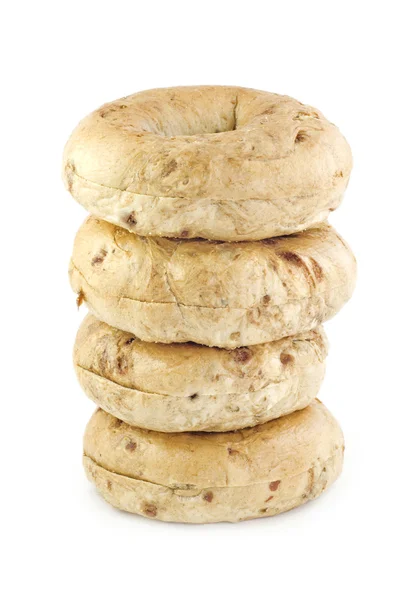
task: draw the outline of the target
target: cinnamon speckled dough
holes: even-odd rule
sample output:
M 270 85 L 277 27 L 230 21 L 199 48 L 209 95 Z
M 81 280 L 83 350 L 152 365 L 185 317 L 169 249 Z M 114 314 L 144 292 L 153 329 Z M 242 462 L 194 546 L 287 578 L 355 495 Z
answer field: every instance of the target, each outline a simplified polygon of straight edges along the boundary
M 227 431 L 256 425 L 303 408 L 309 404 L 317 394 L 324 376 L 327 341 L 322 328 L 267 344 L 233 350 L 228 350 L 190 344 L 156 344 L 141 341 L 88 315 L 79 329 L 74 350 L 74 363 L 80 384 L 89 397 L 107 412 L 132 425 L 157 431 L 171 432 L 188 431 Z
M 86 117 L 75 130 L 65 148 L 63 167 L 64 183 L 73 196 L 92 214 L 142 235 L 191 238 L 197 237 L 227 241 L 256 240 L 300 231 L 324 221 L 340 203 L 348 182 L 352 165 L 350 148 L 338 129 L 318 111 L 289 97 L 240 87 L 196 86 L 152 90 L 138 93 L 105 105 Z
M 148 431 L 130 426 L 99 409 L 92 417 L 87 427 L 84 439 L 84 464 L 87 475 L 108 502 L 123 510 L 166 521 L 199 523 L 225 521 L 233 522 L 258 517 L 274 515 L 293 508 L 317 497 L 338 477 L 342 467 L 344 445 L 342 432 L 332 415 L 318 400 L 314 400 L 307 408 L 258 426 L 237 432 L 200 434 L 182 433 L 171 434 Z
M 325 224 L 299 234 L 255 242 L 223 243 L 201 240 L 177 240 L 141 237 L 109 223 L 90 217 L 82 226 L 76 236 L 70 270 L 71 283 L 80 300 L 85 299 L 92 314 L 110 325 L 132 333 L 144 341 L 169 343 L 192 341 L 204 345 L 230 348 L 263 343 L 310 330 L 334 315 L 350 297 L 355 284 L 356 264 L 352 252 L 333 228 Z

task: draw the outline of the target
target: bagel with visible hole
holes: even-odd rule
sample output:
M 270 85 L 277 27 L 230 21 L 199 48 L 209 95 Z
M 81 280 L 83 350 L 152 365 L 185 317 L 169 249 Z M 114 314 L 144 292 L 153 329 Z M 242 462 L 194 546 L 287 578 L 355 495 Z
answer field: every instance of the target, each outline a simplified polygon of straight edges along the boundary
M 81 121 L 66 145 L 63 162 L 63 178 L 69 192 L 92 214 L 141 235 L 238 241 L 253 240 L 294 233 L 323 222 L 340 204 L 353 166 L 350 148 L 338 129 L 317 110 L 286 96 L 240 87 L 216 86 L 193 86 L 144 91 L 104 105 Z
M 234 522 L 257 517 L 271 516 L 291 509 L 319 496 L 338 476 L 342 468 L 344 444 L 341 429 L 331 414 L 318 400 L 314 400 L 307 408 L 258 426 L 236 432 L 220 433 L 182 433 L 170 434 L 154 432 L 132 427 L 99 409 L 93 415 L 87 427 L 84 438 L 84 465 L 87 475 L 107 502 L 120 509 L 159 520 L 192 523 L 202 523 L 224 521 Z

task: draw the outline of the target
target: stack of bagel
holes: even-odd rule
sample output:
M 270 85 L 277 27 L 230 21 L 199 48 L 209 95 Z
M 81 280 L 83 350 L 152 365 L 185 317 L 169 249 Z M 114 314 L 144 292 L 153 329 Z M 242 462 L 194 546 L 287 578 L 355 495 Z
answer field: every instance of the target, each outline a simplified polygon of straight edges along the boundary
M 69 191 L 91 214 L 76 235 L 70 267 L 70 280 L 79 305 L 85 302 L 89 310 L 77 334 L 73 360 L 81 387 L 98 406 L 87 427 L 84 438 L 84 468 L 106 501 L 121 509 L 160 520 L 195 523 L 242 520 L 284 512 L 320 495 L 338 476 L 342 467 L 344 445 L 341 429 L 331 414 L 316 397 L 324 376 L 327 342 L 322 323 L 336 314 L 352 295 L 357 267 L 350 248 L 327 221 L 329 214 L 339 206 L 353 166 L 349 146 L 340 131 L 317 110 L 286 96 L 237 87 L 201 86 L 159 89 L 138 93 L 100 107 L 79 124 L 66 145 L 63 166 L 64 181 Z

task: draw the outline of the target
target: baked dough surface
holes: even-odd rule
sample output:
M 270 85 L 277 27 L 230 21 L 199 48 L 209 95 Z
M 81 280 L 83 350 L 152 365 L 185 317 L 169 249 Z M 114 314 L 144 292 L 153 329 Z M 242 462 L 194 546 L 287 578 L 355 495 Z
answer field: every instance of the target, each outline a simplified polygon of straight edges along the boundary
M 302 504 L 320 495 L 338 476 L 342 467 L 344 445 L 342 431 L 330 412 L 316 399 L 306 408 L 265 424 L 237 432 L 200 434 L 182 433 L 170 434 L 148 431 L 130 426 L 99 409 L 93 415 L 86 429 L 84 440 L 84 466 L 88 477 L 107 501 L 119 509 L 166 521 L 201 523 L 223 521 L 233 522 L 257 517 L 274 515 Z
M 74 363 L 79 382 L 88 396 L 107 412 L 134 426 L 165 432 L 194 431 L 228 431 L 253 426 L 306 407 L 316 396 L 324 377 L 327 340 L 322 328 L 266 344 L 234 350 L 228 350 L 190 344 L 157 344 L 140 341 L 130 334 L 109 326 L 88 314 L 79 329 L 74 350 Z
M 90 311 L 99 319 L 121 330 L 130 332 L 144 341 L 168 343 L 189 341 L 210 346 L 232 348 L 263 343 L 311 330 L 336 314 L 353 293 L 356 275 L 356 263 L 350 248 L 331 226 L 324 224 L 298 234 L 254 242 L 225 243 L 202 240 L 183 240 L 141 237 L 109 223 L 90 216 L 83 224 L 76 236 L 70 268 L 71 284 L 80 301 L 85 300 Z
M 219 86 L 196 86 L 148 90 L 104 105 L 81 121 L 66 145 L 63 162 L 63 176 L 66 188 L 92 214 L 141 235 L 189 238 L 199 237 L 227 241 L 256 240 L 300 231 L 322 222 L 341 202 L 352 168 L 351 150 L 338 129 L 317 110 L 288 97 L 247 88 Z

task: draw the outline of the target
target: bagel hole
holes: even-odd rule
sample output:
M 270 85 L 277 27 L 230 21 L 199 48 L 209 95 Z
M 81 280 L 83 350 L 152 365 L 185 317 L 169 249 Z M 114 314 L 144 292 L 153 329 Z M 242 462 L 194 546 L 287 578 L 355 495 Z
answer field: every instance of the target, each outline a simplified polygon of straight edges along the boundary
M 172 97 L 147 120 L 146 124 L 142 124 L 143 129 L 154 134 L 169 138 L 205 135 L 218 136 L 224 133 L 235 131 L 238 127 L 238 96 L 227 98 L 222 101 L 209 99 L 205 102 L 203 97 L 196 94 L 186 97 L 186 105 L 183 104 L 183 98 Z
M 173 125 L 167 124 L 162 130 L 161 126 L 157 132 L 160 136 L 172 138 L 184 136 L 189 137 L 203 135 L 218 135 L 237 130 L 237 123 L 236 116 L 225 115 L 219 119 L 217 123 L 209 120 L 207 115 L 202 115 L 201 119 L 198 118 L 198 124 L 195 119 L 194 126 L 186 122 L 173 124 L 176 129 L 173 130 L 169 128 Z

